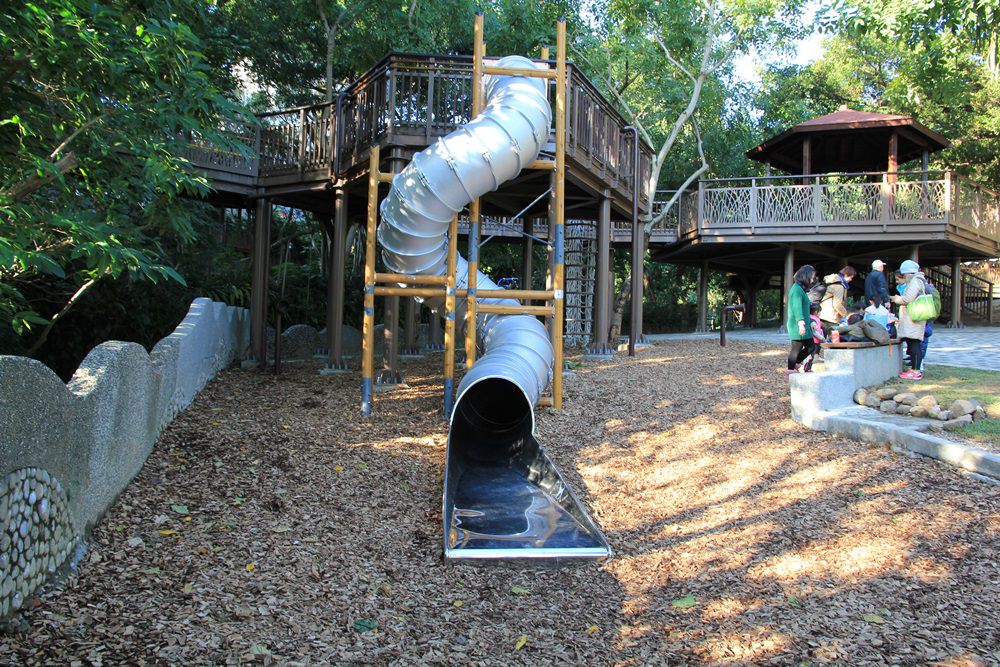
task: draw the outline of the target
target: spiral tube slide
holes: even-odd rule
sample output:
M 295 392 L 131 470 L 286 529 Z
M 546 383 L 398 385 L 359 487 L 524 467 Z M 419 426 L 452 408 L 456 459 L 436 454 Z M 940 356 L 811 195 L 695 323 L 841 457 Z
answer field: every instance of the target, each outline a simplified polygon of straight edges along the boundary
M 534 406 L 552 378 L 554 352 L 544 325 L 533 316 L 478 314 L 476 323 L 478 344 L 483 354 L 461 381 L 451 421 L 445 491 L 445 553 L 448 558 L 607 557 L 607 543 L 534 438 Z M 473 200 L 495 190 L 536 159 L 549 136 L 552 118 L 544 80 L 520 76 L 493 76 L 485 78 L 486 106 L 480 115 L 418 154 L 393 180 L 390 192 L 380 205 L 382 221 L 377 230 L 384 266 L 393 273 L 442 276 L 446 273 L 448 248 L 447 232 L 451 219 Z M 456 289 L 493 290 L 500 288 L 481 271 L 470 278 L 466 259 L 457 257 Z M 535 63 L 518 55 L 500 59 L 499 67 L 533 68 Z M 480 303 L 518 305 L 512 299 L 479 299 Z M 433 298 L 426 304 L 435 311 L 443 305 L 443 298 Z M 457 319 L 464 322 L 464 302 L 459 300 Z

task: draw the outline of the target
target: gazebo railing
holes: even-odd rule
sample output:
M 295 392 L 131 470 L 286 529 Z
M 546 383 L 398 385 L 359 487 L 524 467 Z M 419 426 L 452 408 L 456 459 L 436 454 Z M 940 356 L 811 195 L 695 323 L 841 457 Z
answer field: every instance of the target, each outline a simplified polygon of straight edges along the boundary
M 1000 247 L 1000 221 L 998 217 L 998 197 L 995 193 L 949 172 L 921 171 L 917 172 L 872 172 L 845 174 L 778 176 L 700 181 L 696 193 L 698 216 L 694 227 L 690 219 L 682 217 L 679 231 L 682 236 L 695 230 L 706 233 L 740 229 L 755 234 L 801 233 L 804 227 L 818 232 L 869 224 L 879 225 L 884 229 L 923 223 L 942 223 Z

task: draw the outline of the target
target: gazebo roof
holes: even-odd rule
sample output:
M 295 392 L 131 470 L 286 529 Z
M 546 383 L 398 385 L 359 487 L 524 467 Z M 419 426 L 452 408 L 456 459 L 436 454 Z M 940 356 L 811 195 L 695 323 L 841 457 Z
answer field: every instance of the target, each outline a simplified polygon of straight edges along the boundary
M 895 132 L 898 143 L 898 165 L 921 157 L 924 151 L 932 152 L 949 147 L 950 143 L 946 138 L 918 123 L 908 116 L 851 110 L 844 106 L 838 111 L 803 122 L 769 139 L 747 152 L 747 158 L 770 164 L 779 169 L 795 174 L 803 174 L 803 143 L 809 137 L 811 158 L 810 173 L 887 171 L 889 167 L 889 150 L 891 137 Z

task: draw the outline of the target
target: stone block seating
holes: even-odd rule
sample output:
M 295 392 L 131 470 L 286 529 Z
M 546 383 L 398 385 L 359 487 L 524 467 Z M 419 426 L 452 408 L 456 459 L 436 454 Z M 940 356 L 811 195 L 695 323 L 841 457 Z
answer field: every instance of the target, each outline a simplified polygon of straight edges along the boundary
M 897 375 L 902 369 L 903 352 L 897 338 L 885 346 L 870 342 L 823 343 L 824 370 L 820 372 L 795 374 L 788 377 L 791 393 L 792 417 L 797 421 L 812 428 L 823 429 L 822 421 L 826 413 L 832 410 L 854 407 L 853 394 L 859 388 L 879 384 Z

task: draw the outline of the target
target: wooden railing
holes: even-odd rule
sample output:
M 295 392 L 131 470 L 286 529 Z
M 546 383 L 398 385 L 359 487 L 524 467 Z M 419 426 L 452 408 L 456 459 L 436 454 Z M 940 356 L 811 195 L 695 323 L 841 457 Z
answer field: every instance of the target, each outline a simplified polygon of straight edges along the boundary
M 196 166 L 246 177 L 254 177 L 258 174 L 259 128 L 258 124 L 238 123 L 231 123 L 222 128 L 234 145 L 229 147 L 221 147 L 217 144 L 206 140 L 196 132 L 186 137 L 186 146 L 180 155 Z
M 690 217 L 682 217 L 680 234 L 699 233 L 717 234 L 740 233 L 761 236 L 803 233 L 807 230 L 817 233 L 842 233 L 850 229 L 863 233 L 867 226 L 874 231 L 908 230 L 919 231 L 924 224 L 928 230 L 944 224 L 1000 252 L 1000 226 L 997 195 L 949 172 L 901 172 L 893 175 L 883 172 L 762 177 L 700 181 L 696 191 L 687 198 L 696 198 L 698 215 L 693 226 Z
M 286 181 L 292 177 L 315 179 L 347 176 L 366 168 L 369 148 L 373 143 L 419 149 L 467 122 L 471 114 L 472 57 L 411 54 L 390 54 L 345 89 L 335 102 L 259 114 L 257 125 L 244 128 L 237 136 L 250 159 L 192 140 L 189 159 L 197 166 Z M 631 201 L 635 138 L 623 128 L 628 124 L 577 69 L 570 64 L 566 149 L 568 158 Z M 639 174 L 648 174 L 652 150 L 640 141 Z M 646 205 L 645 183 L 641 184 L 640 206 Z M 554 149 L 554 133 L 550 138 L 550 148 Z

